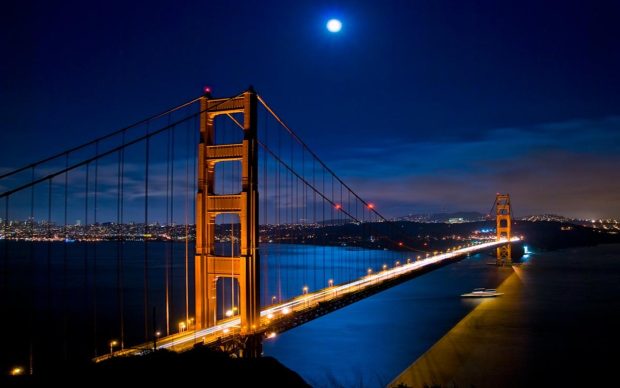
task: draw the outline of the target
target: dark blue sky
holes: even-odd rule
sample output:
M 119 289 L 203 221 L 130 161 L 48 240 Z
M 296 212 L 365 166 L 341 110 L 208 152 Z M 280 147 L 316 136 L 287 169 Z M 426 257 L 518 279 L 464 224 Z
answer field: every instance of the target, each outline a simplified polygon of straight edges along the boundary
M 352 1 L 166 2 L 154 0 L 146 2 L 13 2 L 3 5 L 0 72 L 0 168 L 15 167 L 106 133 L 198 95 L 204 83 L 212 85 L 217 96 L 236 94 L 252 83 L 297 132 L 344 180 L 388 215 L 447 210 L 488 210 L 495 192 L 511 192 L 517 215 L 547 212 L 584 217 L 620 217 L 620 22 L 620 3 L 613 1 Z M 340 17 L 344 26 L 340 34 L 329 34 L 324 27 L 329 17 Z

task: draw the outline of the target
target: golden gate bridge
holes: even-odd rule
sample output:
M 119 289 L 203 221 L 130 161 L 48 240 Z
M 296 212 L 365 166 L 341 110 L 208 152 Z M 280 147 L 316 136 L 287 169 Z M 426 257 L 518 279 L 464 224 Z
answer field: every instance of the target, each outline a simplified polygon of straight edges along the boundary
M 161 348 L 181 351 L 203 343 L 242 357 L 259 357 L 263 340 L 426 272 L 479 251 L 497 249 L 497 265 L 511 264 L 510 244 L 518 239 L 511 235 L 510 196 L 498 193 L 494 203 L 497 225 L 497 237 L 488 241 L 470 241 L 436 250 L 423 244 L 417 236 L 407 236 L 399 225 L 383 216 L 374 204 L 365 200 L 333 172 L 252 88 L 229 98 L 214 98 L 207 87 L 203 95 L 117 131 L 0 175 L 1 235 L 3 309 L 10 315 L 28 311 L 11 344 L 14 358 L 29 360 L 31 370 L 49 354 L 60 353 L 65 359 L 85 355 L 98 361 L 118 355 L 138 354 Z

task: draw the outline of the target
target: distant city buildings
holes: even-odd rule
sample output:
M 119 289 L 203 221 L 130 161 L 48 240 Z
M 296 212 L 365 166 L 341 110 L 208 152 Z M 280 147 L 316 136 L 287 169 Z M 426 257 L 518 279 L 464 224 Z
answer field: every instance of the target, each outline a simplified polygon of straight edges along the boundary
M 45 221 L 38 222 L 31 220 L 21 221 L 0 219 L 0 239 L 35 241 L 108 241 L 112 240 L 139 241 L 149 240 L 158 241 L 195 241 L 195 225 L 174 224 L 168 225 L 156 223 L 148 224 L 131 222 L 124 224 L 109 222 L 84 225 L 77 219 L 74 225 L 59 225 Z M 360 227 L 361 223 L 357 222 L 339 222 L 272 224 L 260 224 L 260 238 L 262 243 L 293 243 L 354 245 L 377 246 L 382 243 L 380 238 L 375 232 L 361 237 L 359 231 L 350 227 Z M 576 225 L 597 230 L 602 233 L 616 234 L 620 233 L 620 221 L 613 219 L 585 220 L 572 219 L 554 214 L 544 214 L 524 217 L 516 221 L 535 222 L 558 222 L 562 231 L 571 232 Z M 460 224 L 490 220 L 479 213 L 453 213 L 432 215 L 410 215 L 398 218 L 400 222 Z M 466 235 L 420 235 L 411 237 L 428 242 L 448 239 L 458 241 L 471 239 L 482 240 L 494 237 L 494 228 L 477 228 L 473 233 Z M 239 238 L 239 224 L 217 224 L 216 229 L 216 242 L 237 242 Z

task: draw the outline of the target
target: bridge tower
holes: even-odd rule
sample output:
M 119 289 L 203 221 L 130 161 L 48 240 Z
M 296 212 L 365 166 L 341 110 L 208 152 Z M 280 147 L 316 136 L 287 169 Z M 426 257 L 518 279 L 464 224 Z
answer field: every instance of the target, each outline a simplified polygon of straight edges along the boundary
M 208 92 L 200 99 L 200 140 L 198 152 L 198 185 L 196 203 L 195 301 L 196 330 L 216 325 L 217 290 L 216 286 L 218 278 L 233 278 L 238 281 L 241 334 L 257 346 L 246 346 L 245 356 L 260 356 L 260 340 L 258 335 L 253 335 L 258 331 L 260 324 L 259 276 L 260 260 L 258 245 L 259 234 L 258 223 L 259 208 L 258 191 L 258 177 L 257 100 L 256 94 L 252 88 L 237 97 L 214 99 Z M 216 215 L 225 213 L 238 215 L 240 224 L 240 257 L 224 257 L 215 255 L 215 233 Z M 215 183 L 215 166 L 219 162 L 241 161 L 241 193 L 220 195 L 214 193 Z M 229 144 L 215 144 L 215 116 L 232 114 L 243 114 L 243 143 Z
M 497 193 L 495 202 L 496 212 L 496 222 L 497 240 L 504 239 L 510 240 L 511 236 L 511 215 L 510 198 L 509 194 L 501 194 Z M 501 266 L 506 265 L 511 265 L 512 261 L 511 250 L 511 246 L 509 242 L 507 244 L 499 246 L 497 249 L 497 265 Z

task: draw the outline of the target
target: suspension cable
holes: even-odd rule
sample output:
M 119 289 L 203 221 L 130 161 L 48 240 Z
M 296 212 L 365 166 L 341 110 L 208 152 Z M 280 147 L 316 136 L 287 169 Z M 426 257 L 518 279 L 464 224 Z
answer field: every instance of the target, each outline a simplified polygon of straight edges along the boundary
M 166 111 L 159 113 L 120 129 L 82 144 L 59 153 L 21 167 L 15 170 L 0 175 L 0 180 L 16 174 L 23 171 L 37 166 L 66 155 L 100 142 L 107 139 L 150 121 L 151 121 L 188 106 L 200 100 L 201 96 L 193 99 L 175 107 L 167 109 Z

